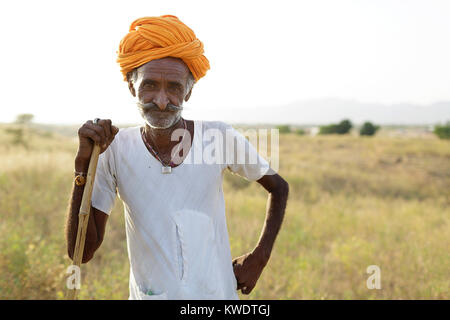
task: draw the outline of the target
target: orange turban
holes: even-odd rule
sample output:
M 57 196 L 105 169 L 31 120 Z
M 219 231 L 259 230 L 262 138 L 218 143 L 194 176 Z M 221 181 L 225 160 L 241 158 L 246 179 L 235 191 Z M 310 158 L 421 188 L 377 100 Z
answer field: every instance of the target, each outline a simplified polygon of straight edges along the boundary
M 128 33 L 121 41 L 119 46 L 117 62 L 119 63 L 125 82 L 127 73 L 136 68 L 150 61 L 167 57 L 175 57 L 183 60 L 190 70 L 196 81 L 203 77 L 210 68 L 208 59 L 204 55 L 203 43 L 197 39 L 193 31 L 175 16 L 171 15 L 164 15 L 159 17 L 146 17 L 140 18 L 132 22 Z

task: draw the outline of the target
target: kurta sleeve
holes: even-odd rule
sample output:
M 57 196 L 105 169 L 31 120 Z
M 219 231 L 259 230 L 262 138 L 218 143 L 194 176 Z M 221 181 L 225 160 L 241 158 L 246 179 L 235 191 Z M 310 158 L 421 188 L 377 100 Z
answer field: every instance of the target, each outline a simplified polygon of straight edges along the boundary
M 226 167 L 229 170 L 233 173 L 238 175 L 250 181 L 254 181 L 258 180 L 268 173 L 270 165 L 257 151 L 255 147 L 249 141 L 245 136 L 228 124 L 225 124 L 225 143 L 226 147 L 225 151 Z

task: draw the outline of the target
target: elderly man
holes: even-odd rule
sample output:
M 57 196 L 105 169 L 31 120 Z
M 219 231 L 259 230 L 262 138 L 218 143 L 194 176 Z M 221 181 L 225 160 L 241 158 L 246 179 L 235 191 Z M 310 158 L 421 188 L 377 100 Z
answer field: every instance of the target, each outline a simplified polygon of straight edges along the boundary
M 83 261 L 88 262 L 102 243 L 106 224 L 117 194 L 124 204 L 128 252 L 130 264 L 129 299 L 238 299 L 237 289 L 248 295 L 255 286 L 271 254 L 275 239 L 282 223 L 288 195 L 288 184 L 269 165 L 243 135 L 224 122 L 188 120 L 181 117 L 183 102 L 189 101 L 194 84 L 209 70 L 209 62 L 203 54 L 203 45 L 191 30 L 175 16 L 166 15 L 159 17 L 144 17 L 133 22 L 127 35 L 121 41 L 118 53 L 118 62 L 125 80 L 143 118 L 146 125 L 119 129 L 108 120 L 87 121 L 79 130 L 79 147 L 75 160 L 75 178 L 66 227 L 68 254 L 72 259 L 76 239 L 79 209 L 84 188 L 84 176 L 87 171 L 94 142 L 100 144 L 101 152 L 97 167 Z M 222 184 L 225 169 L 260 184 L 269 192 L 265 222 L 260 238 L 252 251 L 232 260 L 227 229 Z M 245 159 L 255 157 L 257 162 L 235 161 L 234 154 L 223 161 L 210 161 L 206 156 L 212 131 L 215 139 L 228 137 L 224 144 L 215 144 L 214 159 L 225 159 L 218 156 L 234 150 L 234 142 L 244 147 Z

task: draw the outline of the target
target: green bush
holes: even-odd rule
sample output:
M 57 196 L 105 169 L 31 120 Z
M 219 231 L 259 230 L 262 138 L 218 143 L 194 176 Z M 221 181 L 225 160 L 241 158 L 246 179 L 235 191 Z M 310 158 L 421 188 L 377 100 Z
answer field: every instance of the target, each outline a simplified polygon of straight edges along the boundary
M 320 134 L 333 134 L 337 133 L 337 125 L 335 124 L 329 124 L 331 125 L 320 126 L 319 133 Z
M 304 129 L 297 129 L 295 132 L 296 134 L 301 135 L 305 135 L 306 133 Z
M 344 134 L 348 133 L 351 129 L 352 128 L 352 124 L 350 120 L 347 119 L 343 120 L 338 124 L 333 124 L 322 126 L 320 127 L 319 134 Z
M 434 130 L 434 134 L 435 134 L 441 139 L 450 139 L 450 121 L 445 125 L 439 125 L 435 126 Z
M 361 128 L 360 131 L 360 135 L 363 136 L 371 136 L 375 135 L 376 131 L 380 128 L 378 125 L 375 125 L 370 122 L 365 122 Z
M 337 126 L 337 133 L 340 134 L 344 134 L 348 133 L 351 129 L 352 128 L 352 124 L 351 121 L 346 119 L 346 120 L 341 121 Z
M 280 134 L 286 133 L 290 133 L 291 132 L 290 127 L 289 125 L 278 125 L 276 128 L 278 129 Z

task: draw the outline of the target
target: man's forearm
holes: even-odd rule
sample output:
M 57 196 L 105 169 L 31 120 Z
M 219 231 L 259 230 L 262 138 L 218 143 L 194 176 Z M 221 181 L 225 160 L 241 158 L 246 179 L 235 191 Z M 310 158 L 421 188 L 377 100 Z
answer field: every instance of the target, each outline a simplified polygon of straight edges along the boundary
M 232 260 L 233 269 L 237 282 L 237 290 L 242 290 L 242 294 L 249 294 L 255 286 L 262 272 L 269 260 L 274 244 L 276 238 L 281 226 L 284 216 L 289 190 L 289 185 L 284 179 L 277 174 L 273 175 L 266 175 L 257 181 L 269 192 L 267 203 L 266 217 L 261 235 L 257 244 L 253 251 Z
M 269 193 L 267 203 L 266 216 L 264 226 L 260 237 L 254 251 L 262 256 L 263 258 L 268 260 L 271 254 L 275 240 L 281 227 L 284 216 L 289 190 L 287 183 L 286 186 L 274 192 Z
M 78 226 L 78 217 L 84 190 L 84 186 L 77 186 L 74 182 L 73 186 L 72 193 L 67 214 L 66 223 L 66 239 L 69 258 L 73 259 L 74 250 L 76 241 Z M 92 256 L 97 244 L 98 237 L 97 236 L 97 229 L 95 224 L 95 220 L 92 214 L 90 214 L 89 219 L 87 233 L 86 235 L 85 248 L 82 260 L 83 263 L 88 261 Z M 85 160 L 86 161 L 76 161 L 75 168 L 76 172 L 87 172 L 89 166 L 89 162 Z

